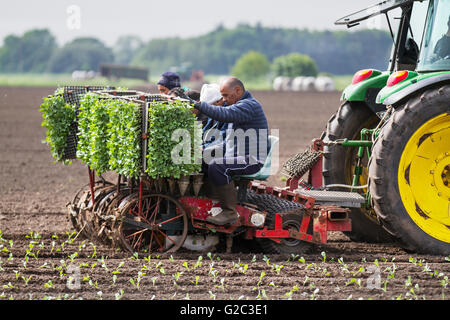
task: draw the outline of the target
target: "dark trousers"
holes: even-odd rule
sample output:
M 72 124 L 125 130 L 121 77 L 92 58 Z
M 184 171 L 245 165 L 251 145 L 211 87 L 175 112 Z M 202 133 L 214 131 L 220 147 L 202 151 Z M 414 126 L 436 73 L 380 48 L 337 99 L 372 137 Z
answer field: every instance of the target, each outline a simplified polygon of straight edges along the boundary
M 257 173 L 261 169 L 263 165 L 261 163 L 249 160 L 249 156 L 237 156 L 239 157 L 217 159 L 213 160 L 207 165 L 204 162 L 203 171 L 207 175 L 209 179 L 214 185 L 218 186 L 222 186 L 231 183 L 233 176 L 240 175 L 248 175 Z

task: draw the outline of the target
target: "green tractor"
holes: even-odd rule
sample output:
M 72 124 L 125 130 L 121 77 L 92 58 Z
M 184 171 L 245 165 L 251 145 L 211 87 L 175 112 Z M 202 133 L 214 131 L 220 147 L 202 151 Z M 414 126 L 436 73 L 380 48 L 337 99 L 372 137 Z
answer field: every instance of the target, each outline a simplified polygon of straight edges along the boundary
M 352 27 L 368 19 L 386 16 L 393 41 L 393 46 L 388 71 L 369 69 L 358 71 L 354 76 L 351 84 L 342 92 L 342 103 L 336 114 L 329 119 L 324 137 L 323 178 L 325 186 L 336 186 L 366 195 L 366 205 L 360 209 L 351 209 L 352 231 L 346 233 L 352 240 L 374 242 L 399 241 L 405 249 L 428 254 L 450 254 L 450 0 L 387 0 L 377 5 L 342 18 L 335 23 Z M 397 32 L 393 32 L 393 23 L 398 23 Z

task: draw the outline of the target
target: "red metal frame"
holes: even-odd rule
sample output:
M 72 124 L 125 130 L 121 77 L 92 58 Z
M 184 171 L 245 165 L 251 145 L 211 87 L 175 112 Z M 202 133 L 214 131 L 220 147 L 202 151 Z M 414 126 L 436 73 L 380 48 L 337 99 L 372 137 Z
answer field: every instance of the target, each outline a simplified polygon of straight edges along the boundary
M 286 183 L 286 187 L 269 186 L 255 181 L 249 183 L 248 188 L 260 194 L 270 194 L 277 197 L 302 204 L 304 209 L 299 230 L 283 228 L 283 213 L 276 213 L 273 228 L 264 227 L 260 228 L 254 226 L 251 222 L 252 213 L 262 213 L 250 206 L 237 206 L 236 210 L 240 217 L 234 225 L 221 226 L 210 224 L 206 220 L 213 208 L 220 208 L 219 202 L 211 199 L 198 197 L 182 197 L 178 200 L 189 216 L 194 228 L 214 231 L 226 234 L 231 234 L 239 227 L 244 226 L 248 228 L 245 234 L 246 239 L 261 238 L 266 238 L 279 243 L 284 239 L 289 238 L 318 243 L 327 243 L 327 231 L 351 231 L 351 221 L 348 217 L 349 209 L 332 206 L 321 206 L 315 205 L 315 199 L 293 192 L 302 184 L 301 177 L 291 177 Z M 322 186 L 322 155 L 308 173 L 308 183 L 316 188 Z M 139 215 L 142 213 L 143 184 L 148 183 L 147 179 L 140 177 L 139 182 Z M 94 204 L 95 171 L 88 168 L 90 183 L 92 202 Z M 323 151 L 323 142 L 319 139 L 313 140 L 312 148 L 317 151 Z M 311 223 L 313 234 L 308 234 L 308 230 Z M 339 218 L 331 218 L 337 214 Z
M 194 197 L 183 197 L 178 199 L 188 214 L 194 227 L 199 229 L 212 230 L 227 234 L 233 233 L 238 227 L 243 226 L 254 227 L 250 220 L 251 216 L 254 212 L 258 212 L 257 210 L 243 206 L 237 206 L 236 210 L 239 215 L 239 219 L 233 225 L 223 226 L 215 225 L 207 222 L 206 219 L 210 214 L 211 209 L 216 208 L 220 208 L 219 202 L 211 199 Z M 252 237 L 253 230 L 248 236 Z
M 260 193 L 268 193 L 286 199 L 303 204 L 305 209 L 299 230 L 289 229 L 283 228 L 283 213 L 276 213 L 274 227 L 270 229 L 266 226 L 262 228 L 257 228 L 251 224 L 250 219 L 253 212 L 257 212 L 257 210 L 244 206 L 237 206 L 236 209 L 239 215 L 238 221 L 232 225 L 224 226 L 212 225 L 205 220 L 210 215 L 209 211 L 215 207 L 220 207 L 219 202 L 210 199 L 193 197 L 182 197 L 179 200 L 190 217 L 193 227 L 198 229 L 211 230 L 222 233 L 229 234 L 233 233 L 238 227 L 243 226 L 249 227 L 245 234 L 246 239 L 261 238 L 267 238 L 280 244 L 283 238 L 292 238 L 309 242 L 327 243 L 327 231 L 351 231 L 351 221 L 348 217 L 349 209 L 332 206 L 318 206 L 314 205 L 314 198 L 306 197 L 278 187 L 268 187 L 261 183 L 251 182 L 249 188 L 255 190 Z M 331 213 L 335 214 L 342 213 L 343 218 L 332 220 Z M 308 234 L 307 232 L 311 222 L 313 225 L 313 234 Z
M 351 231 L 351 220 L 348 218 L 336 221 L 330 221 L 328 217 L 330 210 L 334 212 L 341 210 L 348 213 L 348 209 L 334 207 L 322 208 L 318 207 L 313 214 L 313 234 L 308 234 L 307 231 L 312 216 L 305 214 L 302 219 L 300 230 L 291 229 L 287 230 L 282 227 L 282 214 L 278 213 L 275 216 L 275 222 L 274 229 L 269 229 L 265 227 L 261 230 L 255 230 L 255 237 L 260 238 L 268 238 L 278 243 L 280 243 L 283 238 L 292 238 L 309 242 L 320 243 L 327 243 L 327 235 L 328 231 Z

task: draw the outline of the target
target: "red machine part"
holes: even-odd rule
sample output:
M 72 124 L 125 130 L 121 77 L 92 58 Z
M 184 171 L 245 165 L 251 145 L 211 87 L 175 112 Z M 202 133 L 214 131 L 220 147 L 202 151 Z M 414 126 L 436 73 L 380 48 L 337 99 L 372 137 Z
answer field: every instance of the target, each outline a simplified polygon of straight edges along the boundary
M 314 198 L 306 197 L 293 192 L 284 188 L 276 187 L 270 187 L 260 183 L 255 182 L 251 182 L 248 187 L 257 192 L 270 194 L 302 204 L 305 208 L 300 228 L 299 230 L 289 229 L 283 228 L 283 213 L 276 213 L 275 218 L 274 227 L 270 229 L 266 226 L 262 228 L 256 228 L 250 221 L 252 214 L 259 211 L 248 207 L 240 206 L 236 208 L 239 215 L 239 219 L 235 224 L 227 226 L 219 226 L 207 223 L 206 219 L 210 214 L 210 210 L 220 206 L 218 202 L 208 199 L 189 197 L 184 197 L 179 200 L 190 216 L 192 224 L 195 228 L 215 231 L 227 234 L 233 233 L 238 227 L 243 226 L 249 227 L 246 236 L 247 239 L 258 238 L 268 238 L 278 243 L 284 238 L 292 238 L 309 242 L 322 243 L 327 243 L 327 231 L 351 231 L 351 221 L 348 216 L 349 209 L 332 206 L 318 206 L 314 205 Z M 313 223 L 313 234 L 307 234 L 308 228 L 311 223 Z
M 351 221 L 348 216 L 350 209 L 330 206 L 331 207 L 320 207 L 317 215 L 315 215 L 313 225 L 313 230 L 315 243 L 316 242 L 326 243 L 328 231 L 351 231 Z
M 307 234 L 307 231 L 310 220 L 310 216 L 306 215 L 303 217 L 300 229 L 299 231 L 290 229 L 288 230 L 284 229 L 282 225 L 282 214 L 277 213 L 275 216 L 275 220 L 274 229 L 269 229 L 268 230 L 266 226 L 263 230 L 256 230 L 255 237 L 260 238 L 268 238 L 280 244 L 282 238 L 294 238 L 305 241 L 312 242 L 313 240 L 312 235 Z
M 291 229 L 287 230 L 282 227 L 282 214 L 277 213 L 275 216 L 275 222 L 274 229 L 268 229 L 266 226 L 264 229 L 255 231 L 255 237 L 260 238 L 268 238 L 278 243 L 281 242 L 281 238 L 292 238 L 309 242 L 320 243 L 327 243 L 327 235 L 328 231 L 351 231 L 351 221 L 348 217 L 349 209 L 334 207 L 317 207 L 312 215 L 313 217 L 313 235 L 306 233 L 311 220 L 311 215 L 304 215 L 301 222 L 300 230 L 295 230 Z
M 279 243 L 281 238 L 293 238 L 310 242 L 327 243 L 327 231 L 351 231 L 351 221 L 348 216 L 350 209 L 333 206 L 316 206 L 314 198 L 304 196 L 294 192 L 300 186 L 309 189 L 307 185 L 302 185 L 301 177 L 292 177 L 287 180 L 285 188 L 267 186 L 264 184 L 252 181 L 249 185 L 249 188 L 259 193 L 268 193 L 284 199 L 300 203 L 305 207 L 306 212 L 303 216 L 300 230 L 287 230 L 282 228 L 282 214 L 276 214 L 274 229 L 265 229 L 255 231 L 255 237 L 260 237 L 269 238 Z M 323 185 L 322 172 L 322 156 L 309 171 L 308 176 L 308 184 L 315 188 L 319 188 Z M 314 139 L 312 145 L 312 149 L 316 151 L 323 151 L 323 141 L 319 139 Z M 313 219 L 313 235 L 307 234 L 308 227 L 311 222 L 311 216 Z
M 323 186 L 322 167 L 322 163 L 323 161 L 321 156 L 308 172 L 308 182 L 309 186 L 303 183 L 301 179 L 302 177 L 298 176 L 290 177 L 286 182 L 286 187 L 288 187 L 290 191 L 294 191 L 295 189 L 299 188 L 299 186 L 309 190 L 311 185 L 314 188 L 318 188 Z M 318 151 L 322 154 L 324 144 L 321 139 L 315 139 L 312 141 L 311 150 Z
M 200 229 L 213 230 L 224 233 L 229 234 L 233 233 L 239 226 L 255 227 L 251 222 L 251 216 L 255 213 L 262 214 L 254 209 L 242 206 L 237 206 L 236 210 L 239 215 L 239 219 L 233 225 L 223 226 L 214 225 L 207 222 L 206 218 L 211 215 L 210 211 L 214 208 L 220 208 L 219 202 L 210 199 L 191 197 L 184 197 L 179 199 L 179 201 L 183 206 L 190 216 L 192 225 L 196 228 Z

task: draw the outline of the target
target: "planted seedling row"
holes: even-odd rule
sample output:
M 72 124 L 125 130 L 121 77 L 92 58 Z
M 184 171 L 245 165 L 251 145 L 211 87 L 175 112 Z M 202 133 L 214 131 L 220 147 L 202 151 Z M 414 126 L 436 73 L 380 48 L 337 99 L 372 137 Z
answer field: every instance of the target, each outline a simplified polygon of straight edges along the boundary
M 12 240 L 0 233 L 0 299 L 201 299 L 272 299 L 276 300 L 303 299 L 398 299 L 449 299 L 448 277 L 450 257 L 428 259 L 411 256 L 406 260 L 399 261 L 381 256 L 373 260 L 365 259 L 351 260 L 341 257 L 329 257 L 324 251 L 301 256 L 284 257 L 268 255 L 239 256 L 214 253 L 167 255 L 126 254 L 122 252 L 95 246 L 91 241 L 76 238 L 76 233 L 61 235 L 42 235 L 31 232 L 20 239 L 16 237 Z M 375 276 L 379 276 L 379 287 L 377 283 Z

